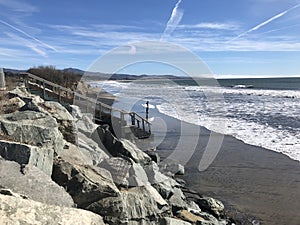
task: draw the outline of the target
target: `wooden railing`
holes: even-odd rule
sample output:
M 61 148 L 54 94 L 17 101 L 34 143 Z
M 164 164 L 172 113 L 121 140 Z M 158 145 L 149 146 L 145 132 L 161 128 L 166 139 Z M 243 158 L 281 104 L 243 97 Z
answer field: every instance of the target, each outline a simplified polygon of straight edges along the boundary
M 95 121 L 102 121 L 105 116 L 110 118 L 113 124 L 113 125 L 118 124 L 120 125 L 120 132 L 123 133 L 124 127 L 128 127 L 128 125 L 139 133 L 137 137 L 144 138 L 148 138 L 151 134 L 151 123 L 136 113 L 134 112 L 126 112 L 126 111 L 114 108 L 111 106 L 99 101 L 66 88 L 54 83 L 34 75 L 30 73 L 19 73 L 24 82 L 27 89 L 37 90 L 40 91 L 41 97 L 46 100 L 49 96 L 53 98 L 50 100 L 55 100 L 64 105 L 70 105 L 72 104 L 79 105 L 81 109 L 87 112 L 92 112 Z

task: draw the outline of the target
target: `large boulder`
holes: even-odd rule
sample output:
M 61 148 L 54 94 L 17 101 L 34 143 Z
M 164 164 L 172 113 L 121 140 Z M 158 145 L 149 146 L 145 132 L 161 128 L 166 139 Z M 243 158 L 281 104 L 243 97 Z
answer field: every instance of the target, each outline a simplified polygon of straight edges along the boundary
M 92 159 L 86 154 L 82 151 L 81 152 L 80 147 L 71 143 L 67 142 L 64 147 L 64 151 L 61 152 L 57 157 L 61 158 L 65 160 L 66 160 L 72 164 L 85 165 L 92 165 L 94 164 Z
M 174 195 L 174 192 L 175 188 L 179 188 L 182 186 L 172 178 L 169 177 L 161 173 L 157 164 L 153 162 L 153 163 L 145 167 L 145 170 L 148 176 L 149 181 L 153 186 L 160 194 L 164 199 L 170 199 L 170 197 Z
M 29 111 L 42 112 L 51 116 L 55 118 L 59 125 L 59 129 L 63 135 L 64 139 L 76 145 L 77 141 L 77 130 L 75 120 L 69 112 L 60 104 L 56 102 L 48 101 L 44 101 L 40 96 L 33 95 L 26 91 L 26 88 L 18 87 L 8 93 L 11 98 L 17 98 L 21 99 L 24 103 L 20 109 L 20 111 Z
M 133 163 L 120 157 L 112 157 L 108 159 L 104 159 L 98 166 L 107 170 L 110 171 L 112 177 L 115 184 L 122 187 L 128 187 L 129 185 L 129 180 L 128 182 L 129 176 L 129 170 Z
M 134 144 L 128 140 L 124 139 L 118 139 L 110 132 L 108 128 L 106 128 L 99 126 L 92 136 L 92 137 L 97 143 L 101 143 L 110 154 L 115 157 L 123 157 L 132 159 L 135 163 L 138 163 L 142 165 L 146 165 L 150 163 L 152 161 L 150 157 L 140 149 Z
M 10 140 L 44 148 L 50 149 L 59 154 L 63 150 L 64 142 L 62 135 L 58 129 L 58 125 L 55 119 L 50 116 L 43 113 L 36 112 L 30 111 L 26 111 L 22 112 L 16 112 L 0 116 L 0 135 L 4 136 L 9 138 Z
M 153 161 L 154 162 L 151 162 L 147 165 L 144 166 L 144 169 L 148 177 L 148 181 L 152 184 L 157 184 L 162 183 L 170 179 L 171 179 L 160 172 L 159 169 L 158 165 Z
M 85 135 L 84 134 L 79 132 L 78 135 L 78 147 L 79 151 L 92 161 L 93 165 L 97 165 L 102 161 L 109 158 L 109 156 L 104 150 L 100 148 L 98 144 L 90 138 Z
M 102 218 L 100 216 L 88 211 L 72 208 L 62 207 L 44 204 L 30 200 L 27 200 L 20 197 L 11 196 L 0 194 L 0 224 L 11 224 L 34 225 L 38 225 L 42 224 L 55 225 L 59 224 L 70 225 L 105 225 Z
M 118 157 L 112 157 L 108 159 L 104 159 L 98 166 L 107 170 L 112 174 L 112 177 L 114 181 L 118 186 L 123 187 L 134 187 L 146 185 L 147 185 L 151 184 L 149 183 L 147 174 L 144 169 L 141 165 L 129 160 L 126 160 L 122 158 Z
M 17 87 L 13 90 L 9 92 L 9 97 L 12 98 L 18 97 L 19 98 L 26 104 L 21 107 L 20 107 L 19 111 L 25 111 L 29 110 L 31 111 L 40 112 L 38 105 L 39 104 L 44 102 L 44 100 L 39 96 L 34 95 L 28 92 L 24 86 L 22 87 Z
M 86 208 L 87 206 L 104 198 L 113 196 L 114 197 L 120 196 L 120 194 L 112 179 L 110 172 L 102 168 L 97 167 L 93 166 L 72 164 L 69 162 L 62 159 L 56 159 L 54 165 L 53 171 L 52 178 L 55 182 L 64 187 L 72 197 L 75 203 L 81 208 Z
M 150 185 L 149 181 L 148 183 L 148 178 L 146 173 L 144 169 L 140 164 L 134 163 L 133 163 L 129 170 L 129 180 L 128 178 L 129 187 L 135 187 L 139 186 Z
M 83 113 L 78 105 L 70 105 L 70 106 L 72 110 L 72 115 L 76 122 L 76 124 L 78 131 L 89 137 L 93 134 L 99 125 L 95 124 L 93 121 L 93 114 L 91 113 Z
M 173 191 L 173 193 L 169 199 L 167 200 L 170 205 L 172 208 L 173 213 L 175 213 L 180 210 L 185 209 L 189 208 L 188 207 L 186 200 L 186 198 L 184 194 L 183 193 L 180 188 L 174 188 Z
M 49 148 L 40 148 L 36 146 L 33 146 L 25 144 L 8 141 L 2 140 L 0 140 L 0 154 L 4 159 L 17 162 L 18 163 L 23 166 L 28 164 L 31 165 L 38 167 L 40 169 L 45 173 L 50 176 L 51 176 L 52 171 L 53 161 L 54 150 Z
M 60 104 L 56 102 L 48 101 L 41 103 L 38 104 L 39 110 L 41 112 L 45 112 L 43 113 L 48 114 L 54 118 L 55 118 L 59 126 L 59 130 L 63 135 L 64 139 L 69 142 L 75 144 L 77 144 L 78 137 L 77 136 L 77 129 L 76 125 L 75 120 L 71 114 L 67 111 L 67 109 Z
M 17 193 L 24 195 L 33 200 L 47 204 L 54 205 L 70 207 L 74 205 L 73 201 L 70 195 L 61 187 L 51 180 L 52 179 L 39 169 L 33 166 L 20 167 L 20 165 L 15 162 L 11 161 L 5 161 L 4 159 L 0 159 L 0 186 L 3 188 L 9 189 Z
M 78 131 L 83 133 L 84 134 L 89 137 L 93 134 L 99 125 L 95 124 L 93 121 L 93 116 L 90 114 L 83 114 L 81 118 L 76 121 L 76 125 L 78 129 Z
M 105 220 L 110 224 L 135 224 L 131 222 L 144 221 L 140 224 L 150 224 L 153 222 L 158 222 L 160 218 L 171 215 L 168 204 L 151 185 L 145 185 L 147 186 L 142 186 L 131 188 L 127 190 L 121 191 L 121 197 L 115 197 L 105 198 L 88 206 L 87 209 L 88 209 L 103 216 Z

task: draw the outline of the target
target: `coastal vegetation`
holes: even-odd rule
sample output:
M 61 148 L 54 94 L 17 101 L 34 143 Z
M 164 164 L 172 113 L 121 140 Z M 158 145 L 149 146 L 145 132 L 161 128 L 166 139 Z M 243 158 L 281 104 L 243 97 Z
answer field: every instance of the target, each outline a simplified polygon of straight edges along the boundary
M 62 70 L 57 69 L 53 66 L 49 65 L 51 66 L 40 66 L 31 68 L 26 71 L 28 72 L 44 79 L 60 85 L 65 87 L 73 89 L 75 87 L 76 87 L 81 78 L 81 75 L 71 70 L 66 69 Z

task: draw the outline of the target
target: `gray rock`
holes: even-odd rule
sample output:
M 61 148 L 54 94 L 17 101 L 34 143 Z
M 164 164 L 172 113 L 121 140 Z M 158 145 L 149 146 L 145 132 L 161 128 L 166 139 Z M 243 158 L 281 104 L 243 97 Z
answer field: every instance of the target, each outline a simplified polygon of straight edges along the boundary
M 173 218 L 167 217 L 162 219 L 161 218 L 160 225 L 191 225 L 191 223 L 181 220 Z
M 198 204 L 200 208 L 207 211 L 212 213 L 219 218 L 221 216 L 224 214 L 224 206 L 222 202 L 216 199 L 209 197 L 204 197 L 197 199 L 196 203 Z
M 78 131 L 83 133 L 84 134 L 89 137 L 93 134 L 98 127 L 100 125 L 95 124 L 92 119 L 87 115 L 82 115 L 82 117 L 76 121 L 76 125 L 78 129 Z
M 200 221 L 196 224 L 205 225 L 225 225 L 228 223 L 224 220 L 220 220 L 220 222 L 217 218 L 210 214 L 205 212 L 201 212 L 196 214 L 204 219 L 203 221 Z
M 42 170 L 47 175 L 51 176 L 52 171 L 53 161 L 54 150 L 52 149 L 45 148 L 41 148 L 20 143 L 13 142 L 9 141 L 0 140 L 0 154 L 4 159 L 17 162 L 21 165 L 27 165 L 27 164 L 35 166 Z
M 0 101 L 1 106 L 5 111 L 7 114 L 7 111 L 11 113 L 12 112 L 14 112 L 18 110 L 25 105 L 25 102 L 18 97 L 12 97 L 14 98 L 7 99 Z
M 145 164 L 144 169 L 148 177 L 148 179 L 151 184 L 155 184 L 162 183 L 166 181 L 171 178 L 166 176 L 159 171 L 159 167 L 158 166 L 155 162 L 152 162 L 148 164 L 150 165 L 146 165 Z
M 105 225 L 101 216 L 94 214 L 94 213 L 83 210 L 71 208 L 48 205 L 37 202 L 30 200 L 26 200 L 19 197 L 8 196 L 0 194 L 0 216 L 1 224 L 12 224 L 35 225 L 45 224 L 52 225 L 62 224 L 67 225 Z
M 123 207 L 125 207 L 123 200 L 121 196 L 117 197 L 107 197 L 96 202 L 91 203 L 90 205 L 86 207 L 86 209 L 102 216 L 107 223 L 112 224 L 121 224 L 120 221 L 125 218 L 120 218 L 126 213 L 123 211 L 127 210 Z
M 170 172 L 173 174 L 178 175 L 184 175 L 185 170 L 183 165 L 182 165 L 175 161 L 171 159 L 167 159 L 163 161 L 162 161 L 160 165 L 160 168 L 163 173 Z
M 33 166 L 20 167 L 20 165 L 15 162 L 11 161 L 6 161 L 2 159 L 0 162 L 0 186 L 3 188 L 9 189 L 14 192 L 26 196 L 31 199 L 40 202 L 47 204 L 53 205 L 64 206 L 70 207 L 74 205 L 73 201 L 70 195 L 61 187 L 54 182 L 43 172 L 37 168 Z
M 109 156 L 105 151 L 100 148 L 96 142 L 95 142 L 90 138 L 79 132 L 78 135 L 78 147 L 81 152 L 88 158 L 92 161 L 93 165 L 97 165 L 102 161 L 109 158 Z
M 180 188 L 174 188 L 173 191 L 173 195 L 167 200 L 170 205 L 172 208 L 172 212 L 175 213 L 180 210 L 187 209 L 188 207 L 187 203 L 186 202 L 186 198 Z
M 113 196 L 115 197 L 120 195 L 119 191 L 113 182 L 110 172 L 102 168 L 92 166 L 84 165 L 76 165 L 61 159 L 56 159 L 54 165 L 53 171 L 52 178 L 55 182 L 64 187 L 72 197 L 74 201 L 80 208 L 84 208 L 91 204 L 100 200 L 104 198 Z
M 72 116 L 74 117 L 76 121 L 76 125 L 78 129 L 78 131 L 89 137 L 93 134 L 99 125 L 98 125 L 93 122 L 93 115 L 90 113 L 82 113 L 82 112 L 79 106 L 75 105 L 71 105 L 72 112 Z
M 128 140 L 124 139 L 120 139 L 119 142 L 119 146 L 122 152 L 122 156 L 123 155 L 132 159 L 133 161 L 142 165 L 147 165 L 150 161 L 151 163 L 151 158 L 140 149 L 134 144 Z M 118 142 L 115 146 L 113 146 L 118 148 Z M 116 151 L 118 151 L 117 149 Z
M 103 216 L 106 221 L 110 224 L 133 224 L 130 222 L 143 221 L 149 221 L 144 224 L 150 224 L 154 221 L 158 221 L 158 219 L 170 215 L 169 207 L 167 203 L 151 185 L 147 185 L 145 186 L 135 187 L 121 192 L 121 196 L 116 198 L 106 198 L 94 203 L 86 208 L 90 210 Z
M 181 187 L 185 187 L 186 185 L 186 181 L 180 178 L 176 177 L 175 179 L 178 184 L 180 184 Z
M 132 165 L 132 162 L 129 161 L 119 157 L 111 157 L 113 158 L 105 159 L 98 165 L 98 166 L 107 170 L 111 173 L 114 183 L 120 186 L 127 187 L 129 186 L 129 180 L 128 182 L 129 176 L 129 170 Z
M 20 86 L 8 92 L 9 96 L 9 98 L 11 98 L 18 97 L 24 101 L 24 99 L 29 99 L 35 96 L 35 95 L 30 94 L 26 89 L 25 86 Z M 27 102 L 26 100 L 25 102 Z
M 156 163 L 159 163 L 160 161 L 160 157 L 158 153 L 156 151 L 152 150 L 148 150 L 144 152 Z
M 173 194 L 174 196 L 174 189 L 180 187 L 180 186 L 174 179 L 167 177 L 167 179 L 163 181 L 158 183 L 154 183 L 153 185 L 160 194 L 164 199 L 169 199 Z
M 59 129 L 67 141 L 76 144 L 77 142 L 77 130 L 75 120 L 67 110 L 60 104 L 56 102 L 46 101 L 46 102 L 38 96 L 33 95 L 27 92 L 26 89 L 18 87 L 8 94 L 12 97 L 17 97 L 21 99 L 26 103 L 20 109 L 20 111 L 28 111 L 42 112 L 56 119 L 59 125 Z
M 140 165 L 136 163 L 133 163 L 129 170 L 129 177 L 128 179 L 129 187 L 135 187 L 140 186 L 149 185 L 148 178 L 146 173 L 143 167 Z
M 81 119 L 83 115 L 79 106 L 75 105 L 70 105 L 70 107 L 72 110 L 72 116 L 76 119 Z
M 161 214 L 166 212 L 169 213 L 169 209 L 168 204 L 160 195 L 151 185 L 147 185 L 145 186 L 144 186 L 132 188 L 127 191 L 122 192 L 123 199 L 127 199 L 127 197 L 131 197 L 130 201 L 125 201 L 127 205 L 128 208 L 130 208 L 130 206 L 134 205 L 138 208 L 133 209 L 129 209 L 130 210 L 134 210 L 129 214 L 135 218 L 139 218 L 139 216 L 133 216 L 134 214 L 138 215 L 140 210 L 139 211 L 138 204 L 131 204 L 131 200 L 133 203 L 137 201 L 141 201 L 142 205 L 144 206 L 146 210 L 144 216 L 140 217 L 143 218 L 149 215 L 154 214 L 154 215 L 158 213 Z M 143 198 L 139 197 L 143 195 Z
M 30 111 L 23 112 L 17 112 L 0 116 L 0 133 L 1 135 L 9 137 L 9 139 L 14 141 L 24 143 L 49 149 L 53 149 L 55 153 L 59 153 L 63 150 L 64 142 L 62 135 L 58 129 L 58 125 L 55 119 L 48 115 L 41 113 Z
M 202 222 L 205 222 L 205 219 L 202 217 L 198 215 L 196 215 L 191 212 L 187 210 L 183 210 L 179 211 L 176 215 L 177 217 L 182 219 L 183 220 L 193 224 L 202 224 Z
M 111 172 L 114 182 L 118 185 L 125 187 L 134 187 L 139 186 L 150 185 L 149 179 L 162 181 L 169 178 L 165 176 L 158 171 L 158 166 L 155 172 L 151 164 L 143 167 L 141 165 L 129 160 L 129 161 L 119 157 L 113 157 L 109 159 L 104 159 L 98 166 L 106 169 Z
M 44 102 L 44 100 L 39 96 L 34 95 L 28 92 L 25 87 L 16 87 L 15 89 L 9 92 L 9 94 L 10 98 L 17 97 L 18 97 L 23 101 L 25 102 L 25 105 L 20 108 L 19 111 L 25 111 L 29 110 L 31 111 L 40 112 L 39 106 L 38 106 L 39 104 Z
M 71 143 L 67 142 L 68 143 L 65 143 L 64 149 L 57 157 L 61 158 L 71 163 L 71 164 L 84 165 L 94 165 L 93 161 L 89 156 L 89 155 L 84 153 L 79 147 Z
M 189 211 L 194 214 L 196 215 L 200 215 L 198 214 L 201 213 L 201 210 L 199 206 L 193 201 L 187 201 L 188 207 L 188 211 Z
M 78 139 L 77 134 L 77 128 L 75 123 L 75 119 L 72 116 L 67 110 L 67 109 L 60 104 L 56 102 L 47 101 L 39 104 L 38 103 L 39 111 L 50 115 L 51 116 L 56 119 L 56 120 L 59 125 L 59 129 L 61 133 L 62 133 L 65 140 L 71 143 L 76 144 Z
M 123 157 L 132 159 L 133 161 L 142 165 L 144 165 L 148 164 L 151 160 L 152 159 L 134 144 L 128 140 L 124 139 L 117 139 L 109 130 L 99 126 L 92 136 L 94 140 L 98 143 L 102 143 L 104 148 L 113 156 L 116 157 Z

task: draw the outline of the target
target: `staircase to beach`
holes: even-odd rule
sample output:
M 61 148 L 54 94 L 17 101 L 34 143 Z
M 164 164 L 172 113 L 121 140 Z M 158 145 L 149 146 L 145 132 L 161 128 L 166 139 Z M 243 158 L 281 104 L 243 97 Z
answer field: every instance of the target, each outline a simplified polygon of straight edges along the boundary
M 128 112 L 123 110 L 117 109 L 98 100 L 86 96 L 73 91 L 69 89 L 46 80 L 30 73 L 20 73 L 20 77 L 25 84 L 25 86 L 30 93 L 41 96 L 44 100 L 49 101 L 56 101 L 63 105 L 67 110 L 71 111 L 70 105 L 76 105 L 80 107 L 81 111 L 91 113 L 94 117 L 94 121 L 99 124 L 103 123 L 107 123 L 112 125 L 114 133 L 119 137 L 130 139 L 135 138 L 142 139 L 151 137 L 151 123 L 147 120 L 141 116 L 134 112 Z

